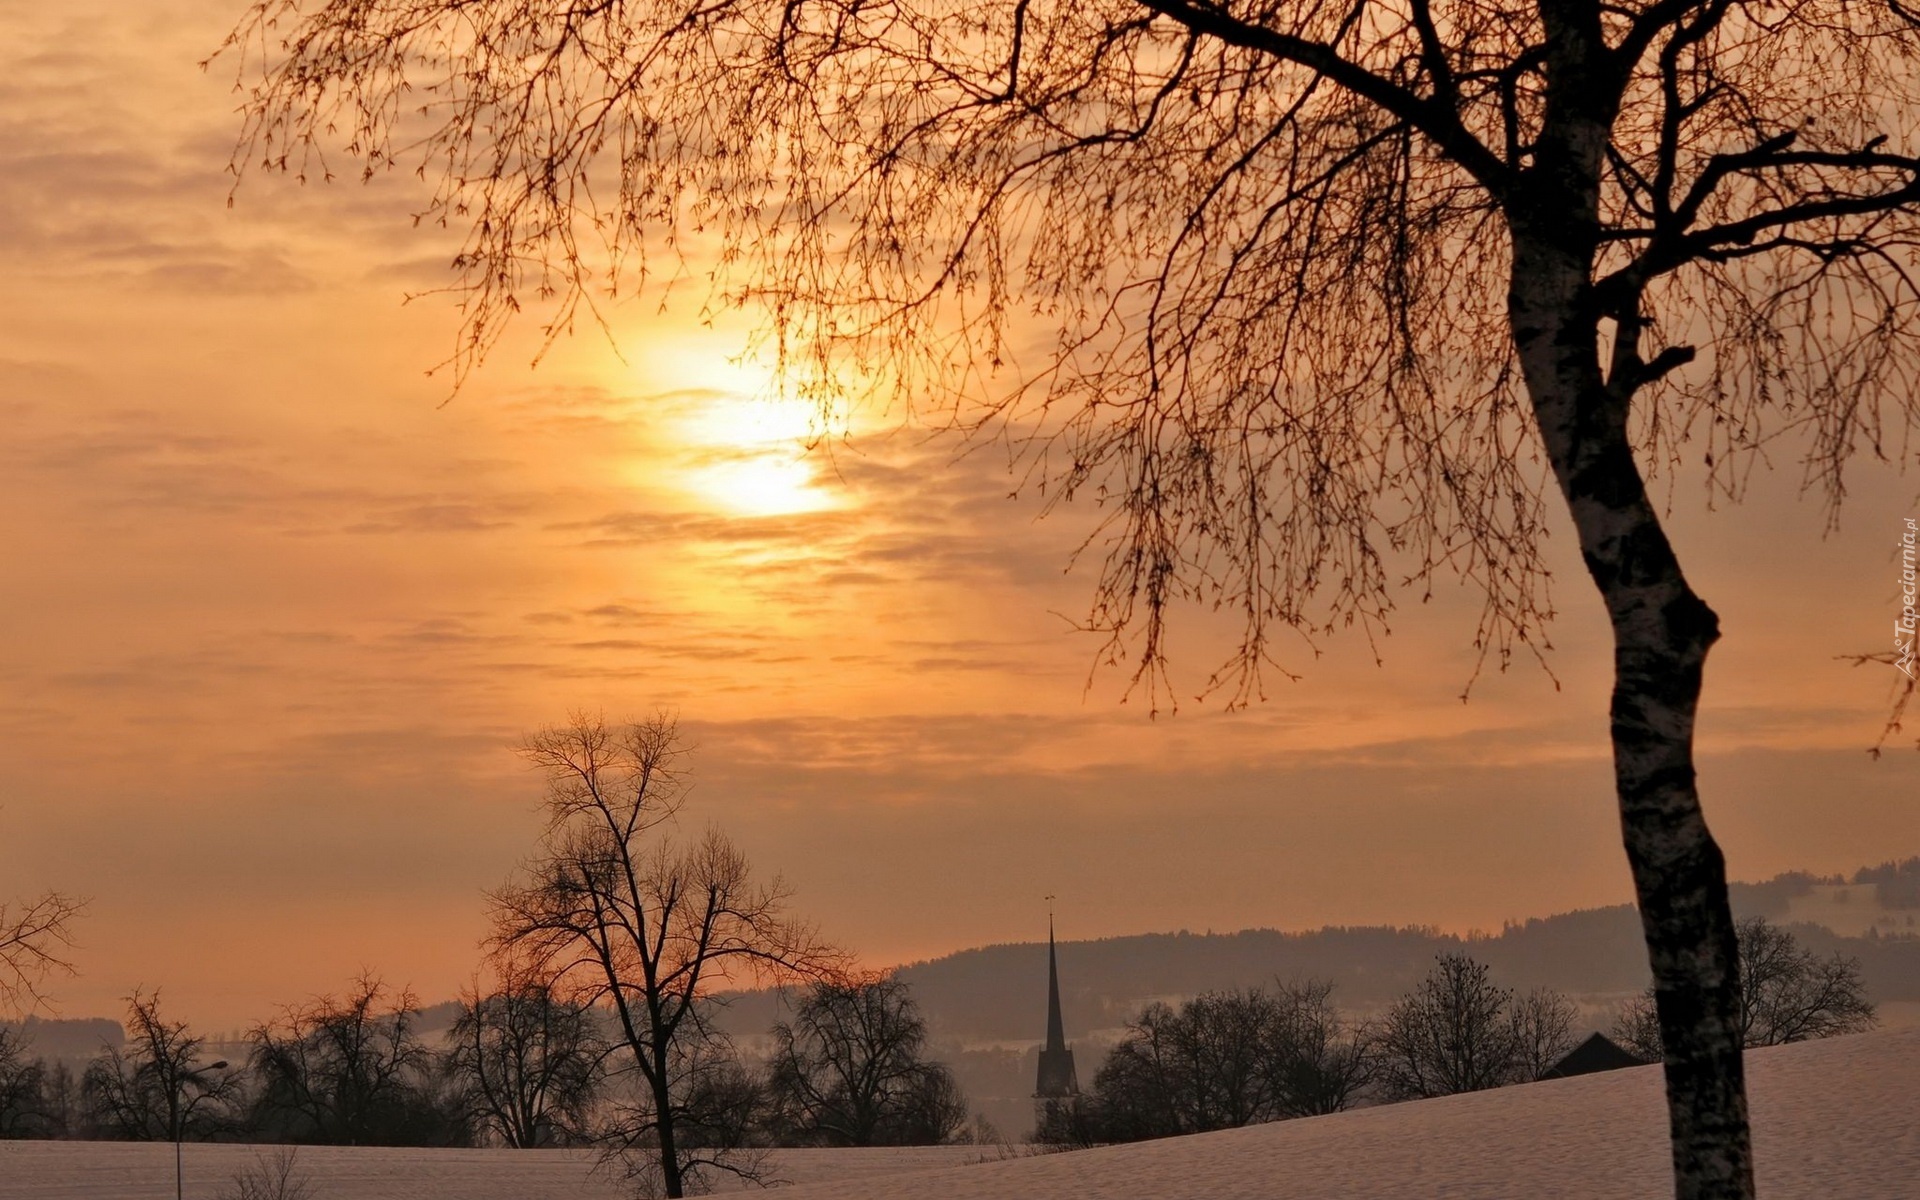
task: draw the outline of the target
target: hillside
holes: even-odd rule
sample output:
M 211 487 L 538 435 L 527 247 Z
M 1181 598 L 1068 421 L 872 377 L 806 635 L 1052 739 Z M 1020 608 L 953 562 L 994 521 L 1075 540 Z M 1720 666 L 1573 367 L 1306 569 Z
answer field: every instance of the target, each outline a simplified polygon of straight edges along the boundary
M 1670 1193 L 1669 1154 L 1660 1070 L 1645 1067 L 1195 1136 L 921 1173 L 803 1186 L 788 1193 L 792 1200 L 1104 1200 L 1261 1200 L 1283 1194 L 1290 1200 L 1426 1200 L 1441 1195 L 1482 1200 L 1637 1200 Z M 1906 1030 L 1757 1050 L 1748 1058 L 1758 1191 L 1772 1200 L 1907 1200 L 1920 1176 L 1920 1135 L 1913 1125 L 1911 1097 L 1920 1080 L 1920 1031 Z
M 1226 933 L 1156 933 L 1058 943 L 1063 1013 L 1072 1038 L 1125 1025 L 1147 1001 L 1292 979 L 1331 979 L 1340 1005 L 1365 1012 L 1382 1007 L 1414 985 L 1441 952 L 1466 952 L 1489 964 L 1503 984 L 1519 988 L 1553 987 L 1598 1010 L 1648 985 L 1644 945 L 1635 909 L 1621 905 L 1516 922 L 1493 934 L 1458 936 L 1427 928 L 1339 927 L 1303 932 L 1260 929 Z M 1859 959 L 1870 996 L 1877 1002 L 1920 1001 L 1919 859 L 1858 871 L 1851 880 L 1793 873 L 1760 883 L 1735 883 L 1731 890 L 1737 916 L 1760 915 L 1788 925 L 1805 945 L 1821 954 L 1837 952 Z M 989 1042 L 1017 1046 L 1037 1041 L 1043 1027 L 1046 969 L 1044 942 L 983 946 L 900 968 L 937 1037 L 976 1047 Z M 768 992 L 737 996 L 724 1024 L 742 1033 L 762 1032 L 778 1018 L 777 998 Z

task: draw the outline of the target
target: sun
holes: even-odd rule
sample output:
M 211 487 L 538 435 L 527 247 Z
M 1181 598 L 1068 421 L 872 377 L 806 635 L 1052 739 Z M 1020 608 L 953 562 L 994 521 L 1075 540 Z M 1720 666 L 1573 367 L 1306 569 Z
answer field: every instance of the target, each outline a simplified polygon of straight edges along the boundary
M 732 515 L 760 517 L 800 514 L 841 507 L 845 499 L 828 474 L 824 479 L 817 456 L 809 453 L 809 445 L 819 431 L 812 407 L 800 401 L 719 396 L 702 399 L 691 405 L 681 430 L 689 464 L 686 481 L 695 498 Z
M 778 516 L 820 511 L 838 506 L 838 497 L 816 482 L 811 464 L 793 455 L 757 453 L 696 468 L 695 481 L 699 494 L 727 511 L 744 516 Z

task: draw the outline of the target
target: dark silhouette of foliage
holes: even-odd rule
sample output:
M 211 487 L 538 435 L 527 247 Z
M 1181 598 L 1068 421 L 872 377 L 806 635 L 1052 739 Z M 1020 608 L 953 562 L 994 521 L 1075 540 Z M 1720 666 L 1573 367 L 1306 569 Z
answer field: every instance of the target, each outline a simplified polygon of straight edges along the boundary
M 1273 1065 L 1275 1114 L 1283 1118 L 1325 1115 L 1350 1108 L 1367 1093 L 1378 1071 L 1379 1057 L 1372 1031 L 1345 1018 L 1332 1003 L 1333 984 L 1324 980 L 1280 984 L 1275 994 L 1278 1006 Z
M 1435 1097 L 1532 1081 L 1573 1047 L 1572 1028 L 1576 1013 L 1568 1000 L 1545 988 L 1520 997 L 1492 982 L 1487 966 L 1463 954 L 1440 955 L 1426 979 L 1387 1011 L 1378 1030 L 1383 1092 L 1394 1099 Z
M 926 1028 L 906 984 L 894 976 L 816 983 L 801 996 L 791 1020 L 776 1025 L 769 1075 L 775 1137 L 782 1144 L 838 1146 L 890 1146 L 939 1144 L 951 1140 L 966 1125 L 968 1109 L 950 1070 L 926 1056 Z
M 1041 1106 L 1036 1138 L 1061 1144 L 1125 1141 L 1197 1133 L 1344 1110 L 1362 1097 L 1377 1067 L 1370 1033 L 1342 1018 L 1331 1002 L 1332 985 L 1317 981 L 1260 989 L 1205 993 L 1174 1008 L 1164 1003 L 1150 1004 L 1141 1012 L 1095 1074 L 1089 1092 L 1075 1104 Z
M 55 1094 L 58 1084 L 44 1060 L 28 1057 L 28 1044 L 23 1035 L 15 1029 L 0 1025 L 0 1140 L 56 1137 L 65 1132 L 65 1123 Z
M 475 1126 L 485 1128 L 508 1147 L 525 1148 L 572 1145 L 590 1140 L 589 1113 L 601 1086 L 607 1046 L 590 1005 L 557 992 L 552 981 L 508 959 L 502 967 L 499 987 L 482 995 L 477 985 L 461 1001 L 460 1013 L 450 1034 L 446 1063 Z
M 1876 1024 L 1875 1006 L 1868 1000 L 1858 961 L 1836 952 L 1824 958 L 1801 946 L 1790 932 L 1757 916 L 1738 921 L 1737 930 L 1743 981 L 1741 1031 L 1743 1046 L 1760 1047 L 1862 1032 Z M 1612 1032 L 1615 1041 L 1649 1060 L 1659 1060 L 1662 1049 L 1660 1026 L 1654 1015 L 1652 995 L 1646 993 L 1627 1002 L 1617 1014 Z
M 343 997 L 321 996 L 303 1006 L 288 1007 L 279 1021 L 259 1025 L 252 1033 L 251 1066 L 260 1086 L 251 1117 L 254 1130 L 275 1140 L 296 1143 L 385 1146 L 442 1146 L 471 1144 L 471 1133 L 457 1099 L 436 1087 L 437 1063 L 417 1031 L 418 1003 L 408 989 L 391 992 L 377 976 L 363 975 Z
M 1860 868 L 1851 879 L 1854 884 L 1873 884 L 1878 904 L 1888 909 L 1920 909 L 1920 855 L 1897 862 L 1890 861 L 1874 868 Z
M 232 1108 L 239 1095 L 239 1074 L 202 1063 L 204 1039 L 193 1035 L 185 1022 L 168 1022 L 160 1015 L 159 994 L 136 991 L 129 998 L 125 1045 L 106 1048 L 84 1071 L 79 1089 L 84 1122 L 91 1135 L 115 1140 L 170 1141 L 198 1140 L 231 1130 L 236 1122 Z
M 0 1010 L 19 1004 L 31 1010 L 46 1001 L 41 989 L 49 975 L 72 974 L 73 964 L 62 955 L 74 944 L 72 926 L 85 910 L 86 901 L 50 890 L 38 896 L 12 903 L 0 901 Z
M 1718 617 L 1688 583 L 1648 488 L 1649 475 L 1698 462 L 1719 494 L 1736 498 L 1761 446 L 1795 436 L 1813 489 L 1837 506 L 1854 453 L 1897 459 L 1920 418 L 1920 293 L 1911 267 L 1920 223 L 1920 110 L 1907 83 L 1920 32 L 1908 6 L 1856 0 L 1412 0 L 1394 5 L 1256 0 L 729 0 L 695 9 L 657 2 L 581 6 L 559 0 L 257 0 L 231 37 L 245 90 L 237 166 L 326 174 L 335 148 L 365 177 L 401 165 L 426 176 L 425 219 L 459 227 L 464 370 L 526 301 L 549 301 L 548 335 L 694 238 L 719 247 L 714 299 L 762 311 L 787 382 L 828 411 L 873 394 L 942 407 L 979 439 L 999 437 L 1049 500 L 1093 497 L 1107 521 L 1092 548 L 1102 568 L 1088 620 L 1156 701 L 1166 697 L 1166 622 L 1186 604 L 1233 612 L 1243 633 L 1211 683 L 1237 702 L 1259 696 L 1278 634 L 1384 629 L 1402 583 L 1421 596 L 1452 571 L 1485 597 L 1474 646 L 1497 666 L 1538 651 L 1551 607 L 1541 551 L 1550 500 L 1563 504 L 1615 638 L 1611 723 L 1616 789 L 1662 1024 L 1676 1192 L 1685 1200 L 1752 1197 L 1736 942 L 1723 862 L 1697 795 L 1692 733 Z

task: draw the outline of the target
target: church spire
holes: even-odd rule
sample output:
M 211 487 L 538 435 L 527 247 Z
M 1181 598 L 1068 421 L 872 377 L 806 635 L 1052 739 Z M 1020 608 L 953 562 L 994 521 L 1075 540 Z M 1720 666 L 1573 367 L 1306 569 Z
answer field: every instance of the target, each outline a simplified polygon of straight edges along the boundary
M 1066 1045 L 1059 993 L 1057 960 L 1051 899 L 1049 895 L 1048 996 L 1047 1041 L 1039 1059 L 1036 1095 L 1041 1098 L 1060 1098 L 1077 1094 L 1077 1078 L 1071 1049 Z

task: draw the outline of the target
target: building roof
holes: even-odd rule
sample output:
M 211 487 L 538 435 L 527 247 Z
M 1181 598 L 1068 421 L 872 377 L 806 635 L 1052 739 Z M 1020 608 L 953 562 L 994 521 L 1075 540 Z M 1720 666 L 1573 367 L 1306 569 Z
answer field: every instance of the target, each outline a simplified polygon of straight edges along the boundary
M 1620 1046 L 1602 1034 L 1595 1032 L 1538 1077 L 1543 1080 L 1581 1075 L 1629 1067 L 1647 1065 L 1645 1061 Z

